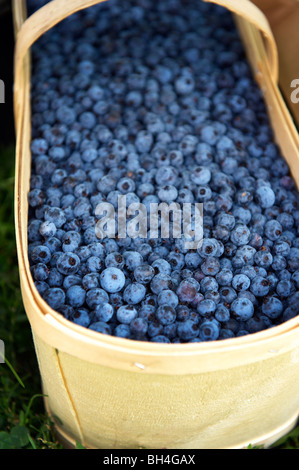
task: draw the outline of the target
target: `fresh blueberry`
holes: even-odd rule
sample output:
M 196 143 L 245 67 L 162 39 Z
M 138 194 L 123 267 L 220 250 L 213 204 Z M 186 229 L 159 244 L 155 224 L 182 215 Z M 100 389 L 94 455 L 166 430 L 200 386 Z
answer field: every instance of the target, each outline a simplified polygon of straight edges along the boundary
M 134 304 L 132 305 L 138 304 L 144 299 L 146 292 L 146 288 L 143 284 L 136 282 L 132 282 L 125 287 L 123 295 L 124 301 L 129 304 Z
M 254 313 L 254 306 L 250 300 L 246 298 L 237 298 L 232 302 L 231 309 L 232 315 L 239 320 L 243 320 L 245 321 L 252 317 Z
M 122 271 L 118 268 L 114 267 L 110 267 L 105 269 L 104 269 L 100 275 L 100 283 L 102 288 L 106 291 L 110 293 L 113 293 L 118 292 L 123 289 L 123 288 L 125 284 L 125 277 L 123 271 Z
M 134 277 L 137 283 L 146 284 L 150 283 L 153 278 L 155 274 L 155 270 L 154 267 L 146 264 L 141 264 L 135 268 L 134 271 Z
M 214 320 L 210 320 L 206 319 L 200 324 L 199 329 L 199 337 L 204 341 L 214 341 L 218 339 L 220 331 L 219 324 Z
M 101 321 L 97 321 L 95 322 L 94 322 L 89 325 L 89 329 L 90 329 L 102 334 L 111 335 L 111 329 L 110 325 L 105 322 Z
M 158 302 L 159 306 L 162 305 L 168 305 L 174 308 L 175 308 L 178 306 L 179 300 L 178 296 L 171 290 L 166 290 L 168 289 L 161 291 L 158 295 Z
M 112 318 L 114 313 L 114 309 L 112 305 L 106 301 L 95 306 L 94 312 L 95 318 L 96 316 L 97 321 L 101 321 L 106 323 L 110 321 Z
M 137 317 L 138 313 L 134 305 L 123 305 L 118 308 L 118 309 L 116 313 L 117 320 L 121 323 L 129 325 L 133 319 L 134 320 Z
M 199 333 L 199 327 L 197 323 L 190 319 L 186 319 L 188 320 L 178 323 L 177 328 L 177 332 L 178 336 L 182 341 L 187 342 L 197 337 Z
M 262 310 L 263 314 L 264 314 L 271 319 L 275 319 L 279 317 L 282 313 L 284 308 L 282 303 L 277 297 L 273 296 L 268 296 L 263 299 Z
M 55 287 L 47 289 L 44 293 L 43 291 L 43 298 L 52 309 L 56 310 L 60 307 L 65 304 L 65 299 L 66 297 L 64 292 L 62 288 L 56 287 Z
M 78 256 L 74 253 L 70 252 L 65 252 L 67 253 L 63 253 L 57 258 L 56 265 L 58 271 L 65 275 L 74 274 L 78 272 L 80 265 L 80 260 Z
M 206 316 L 210 316 L 215 313 L 216 307 L 216 303 L 211 299 L 204 299 L 199 303 L 197 307 L 197 311 L 200 315 L 204 317 Z

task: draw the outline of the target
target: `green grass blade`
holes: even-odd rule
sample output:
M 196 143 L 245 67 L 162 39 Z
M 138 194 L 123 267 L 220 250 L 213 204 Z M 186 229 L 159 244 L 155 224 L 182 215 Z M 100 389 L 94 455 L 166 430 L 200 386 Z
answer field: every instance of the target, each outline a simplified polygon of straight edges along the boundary
M 25 386 L 23 382 L 15 370 L 12 365 L 5 356 L 4 357 L 0 351 L 0 357 L 2 357 L 9 368 L 17 380 L 20 385 L 25 389 Z

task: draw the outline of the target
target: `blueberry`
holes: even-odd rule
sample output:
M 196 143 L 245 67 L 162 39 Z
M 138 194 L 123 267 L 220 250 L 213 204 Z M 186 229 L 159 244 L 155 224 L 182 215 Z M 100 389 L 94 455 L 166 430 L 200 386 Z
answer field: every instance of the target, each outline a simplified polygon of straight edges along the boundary
M 146 334 L 148 329 L 148 323 L 145 319 L 141 318 L 136 318 L 132 320 L 130 324 L 130 331 L 134 338 L 137 339 L 143 338 Z
M 190 309 L 187 305 L 179 304 L 177 308 L 176 309 L 177 317 L 177 321 L 186 321 L 189 317 L 190 319 Z
M 97 159 L 98 155 L 98 153 L 96 149 L 92 148 L 86 148 L 82 154 L 82 160 L 88 163 L 90 163 Z
M 204 341 L 213 341 L 217 340 L 219 336 L 220 330 L 218 323 L 215 321 L 206 319 L 200 324 L 199 329 L 199 337 Z
M 206 293 L 208 291 L 214 291 L 218 290 L 218 284 L 216 280 L 213 276 L 205 276 L 200 282 L 200 288 L 202 293 Z
M 297 308 L 292 306 L 288 306 L 284 312 L 283 313 L 283 322 L 287 321 L 297 316 L 298 312 L 298 310 Z
M 294 247 L 291 247 L 288 253 L 287 258 L 287 264 L 288 270 L 292 273 L 299 269 L 299 249 Z
M 191 181 L 198 185 L 205 185 L 209 183 L 211 179 L 211 172 L 208 167 L 201 166 L 197 166 L 192 170 L 191 177 Z
M 71 275 L 64 276 L 63 283 L 63 288 L 67 290 L 70 287 L 74 285 L 81 285 L 82 280 L 80 275 L 76 274 L 69 274 Z M 51 273 L 53 270 L 52 268 Z M 59 273 L 58 269 L 57 272 Z
M 185 258 L 183 254 L 175 251 L 172 251 L 168 254 L 167 259 L 167 260 L 174 270 L 175 269 L 182 269 L 184 266 L 185 262 Z
M 125 251 L 123 254 L 123 255 L 125 262 L 125 267 L 130 271 L 134 271 L 135 268 L 140 265 L 143 264 L 144 261 L 142 256 L 139 252 L 135 251 Z
M 88 327 L 90 325 L 91 321 L 91 319 L 88 310 L 85 308 L 81 307 L 77 309 L 76 309 L 74 313 L 71 317 L 72 321 L 76 324 L 84 327 Z
M 279 296 L 283 298 L 285 297 L 289 297 L 294 291 L 294 286 L 291 280 L 285 279 L 278 281 L 276 288 L 276 291 Z
M 59 107 L 56 112 L 56 116 L 57 120 L 63 124 L 68 125 L 69 125 L 73 124 L 76 118 L 76 114 L 74 110 L 71 108 L 65 105 Z
M 83 128 L 88 129 L 92 129 L 94 126 L 96 121 L 96 117 L 95 116 L 92 112 L 86 111 L 87 112 L 83 112 L 79 117 L 79 121 Z
M 104 290 L 100 288 L 92 288 L 86 292 L 86 303 L 89 308 L 93 310 L 97 305 L 102 303 L 105 302 L 109 302 L 109 297 L 108 293 Z
M 178 323 L 177 328 L 177 333 L 179 338 L 183 341 L 187 341 L 187 342 L 197 337 L 199 333 L 199 328 L 198 324 L 190 319 L 187 319 L 186 321 Z
M 188 251 L 185 256 L 185 265 L 189 268 L 196 268 L 201 264 L 202 260 L 202 259 L 198 253 L 196 252 Z
M 42 237 L 47 238 L 51 238 L 55 236 L 57 229 L 54 223 L 53 222 L 45 221 L 46 222 L 42 222 L 40 226 L 39 231 Z
M 261 317 L 253 316 L 246 321 L 246 329 L 250 334 L 264 330 L 266 327 L 265 321 Z
M 135 145 L 138 152 L 144 153 L 149 152 L 152 146 L 153 142 L 153 138 L 152 134 L 148 131 L 144 130 L 142 130 L 137 134 L 136 138 Z
M 217 274 L 220 270 L 220 264 L 219 260 L 215 257 L 210 256 L 205 259 L 205 260 L 201 265 L 201 269 L 204 274 L 210 276 L 216 276 Z
M 148 319 L 148 327 L 147 334 L 150 338 L 158 335 L 163 333 L 163 329 L 164 329 L 163 325 L 159 322 L 155 315 L 151 314 L 150 313 L 150 317 Z
M 282 314 L 283 310 L 283 305 L 282 303 L 277 297 L 273 296 L 268 296 L 263 299 L 262 310 L 263 314 L 264 314 L 271 319 L 275 319 L 279 317 Z
M 75 231 L 68 231 L 67 233 L 66 231 L 62 238 L 62 250 L 65 252 L 75 252 L 79 246 L 81 242 L 81 236 L 79 232 Z
M 157 258 L 151 265 L 153 269 L 154 267 L 155 273 L 155 275 L 160 273 L 170 275 L 172 269 L 171 266 L 168 261 L 162 258 Z
M 145 264 L 141 264 L 135 268 L 134 271 L 134 277 L 137 283 L 146 284 L 150 283 L 153 278 L 155 274 L 155 270 L 152 266 Z
M 180 302 L 190 302 L 195 298 L 196 294 L 199 289 L 196 285 L 196 284 L 187 279 L 181 281 L 176 291 L 176 293 Z
M 121 269 L 123 268 L 124 264 L 124 260 L 122 254 L 118 252 L 112 252 L 107 255 L 105 259 L 105 265 L 107 268 L 110 267 L 117 267 Z
M 118 182 L 116 187 L 120 192 L 122 195 L 126 194 L 130 192 L 134 192 L 136 186 L 134 180 L 128 177 L 122 177 Z
M 47 264 L 50 262 L 51 258 L 51 253 L 48 247 L 43 245 L 36 245 L 31 252 L 31 261 L 34 263 L 40 263 Z
M 175 167 L 171 166 L 164 166 L 160 168 L 159 168 L 156 173 L 155 178 L 157 185 L 161 187 L 169 185 L 171 185 L 175 186 L 177 179 L 178 175 L 178 171 Z
M 64 290 L 58 287 L 48 288 L 44 293 L 43 291 L 43 298 L 52 309 L 56 310 L 63 305 L 64 305 L 65 301 L 65 296 Z
M 233 278 L 233 274 L 230 268 L 224 268 L 219 271 L 216 274 L 215 278 L 217 282 L 220 286 L 228 286 L 230 285 Z
M 100 276 L 100 283 L 102 288 L 106 291 L 110 293 L 113 293 L 118 292 L 123 289 L 123 288 L 125 284 L 125 277 L 123 273 L 120 269 L 114 267 L 110 267 L 103 270 Z
M 114 178 L 108 174 L 106 175 L 105 175 L 98 181 L 97 185 L 97 189 L 102 193 L 106 195 L 112 191 L 116 189 L 116 185 L 117 183 L 115 179 L 116 178 Z
M 258 297 L 263 297 L 267 295 L 269 291 L 269 282 L 265 277 L 258 275 L 251 281 L 251 284 L 250 289 L 253 294 Z
M 201 246 L 198 250 L 199 255 L 203 257 L 210 257 L 208 256 L 216 257 L 218 256 L 220 252 L 220 248 L 219 241 L 214 238 L 208 238 L 204 239 Z
M 94 322 L 89 325 L 89 329 L 93 330 L 99 333 L 109 335 L 111 334 L 111 329 L 110 325 L 105 322 L 101 321 L 98 321 Z
M 176 308 L 179 302 L 178 296 L 171 290 L 166 290 L 168 289 L 161 291 L 158 295 L 158 304 L 161 305 L 168 305 L 174 308 Z
M 65 275 L 71 274 L 75 274 L 79 270 L 80 264 L 80 260 L 78 256 L 74 253 L 71 252 L 61 253 L 60 255 L 57 259 L 56 264 L 56 266 L 59 272 Z
M 247 290 L 250 286 L 250 279 L 247 275 L 240 273 L 242 274 L 237 274 L 233 277 L 232 282 L 232 286 L 236 291 L 240 291 Z
M 215 313 L 215 319 L 219 322 L 226 322 L 228 321 L 230 317 L 230 313 L 228 307 L 227 308 L 224 304 L 220 303 L 219 305 L 218 303 Z
M 110 321 L 112 318 L 114 313 L 114 309 L 112 305 L 106 301 L 95 306 L 94 312 L 95 318 L 96 316 L 97 321 L 101 321 L 106 323 Z
M 46 264 L 42 263 L 37 263 L 37 264 L 33 266 L 33 276 L 36 282 L 37 281 L 44 281 L 48 279 L 50 272 L 50 271 Z
M 227 228 L 228 230 L 232 230 L 235 226 L 236 222 L 234 216 L 225 212 L 220 212 L 216 217 L 216 222 L 217 224 Z
M 196 192 L 196 196 L 197 202 L 201 202 L 204 203 L 208 201 L 212 198 L 212 192 L 210 187 L 206 185 L 201 185 L 197 187 Z
M 64 282 L 63 276 L 56 268 L 52 268 L 49 270 L 49 274 L 47 280 L 49 286 L 52 287 L 59 287 L 63 286 L 63 280 Z
M 176 200 L 178 195 L 178 192 L 175 186 L 171 185 L 167 185 L 160 187 L 157 194 L 160 200 L 161 201 L 171 203 L 171 202 Z
M 66 221 L 66 218 L 64 212 L 61 208 L 57 207 L 47 207 L 44 212 L 45 221 L 48 221 L 53 223 L 56 227 L 57 228 L 61 228 Z
M 183 76 L 185 75 L 178 77 L 175 82 L 175 88 L 178 94 L 183 95 L 190 94 L 193 90 L 195 85 L 194 82 L 193 78 L 190 76 Z
M 200 315 L 205 316 L 209 316 L 215 313 L 216 307 L 214 300 L 210 299 L 204 299 L 199 303 L 197 307 L 197 311 Z
M 114 336 L 122 338 L 129 338 L 131 334 L 130 326 L 126 324 L 120 323 L 122 324 L 117 325 L 114 330 Z
M 150 287 L 153 293 L 155 294 L 159 294 L 162 290 L 167 289 L 171 289 L 173 284 L 172 283 L 171 276 L 167 274 L 161 273 L 159 273 L 155 275 L 150 283 Z
M 229 286 L 225 286 L 220 288 L 220 294 L 222 301 L 228 304 L 230 304 L 236 299 L 237 295 L 235 289 Z
M 43 138 L 36 138 L 32 140 L 31 145 L 31 150 L 34 155 L 42 155 L 46 154 L 48 149 L 48 145 L 47 141 Z
M 231 240 L 236 246 L 247 245 L 250 239 L 250 231 L 246 225 L 242 224 L 237 224 L 231 233 Z
M 275 202 L 275 194 L 271 188 L 271 187 L 264 185 L 266 186 L 260 186 L 256 191 L 255 196 L 258 204 L 263 208 L 268 208 L 273 206 Z
M 153 336 L 150 341 L 160 343 L 171 343 L 170 339 L 164 335 L 155 335 L 157 336 Z
M 159 322 L 163 325 L 168 325 L 174 322 L 176 318 L 176 314 L 175 310 L 172 306 L 165 304 L 158 306 L 156 313 L 156 317 Z
M 273 241 L 275 241 L 279 239 L 282 233 L 282 226 L 279 222 L 278 220 L 273 219 L 266 222 L 265 227 L 264 234 L 265 232 L 266 237 Z
M 97 257 L 102 260 L 104 259 L 105 252 L 105 248 L 104 247 L 101 243 L 97 242 L 92 242 L 92 243 L 87 246 L 89 247 L 87 247 L 90 252 L 91 255 Z
M 232 302 L 231 309 L 232 315 L 233 315 L 239 320 L 243 320 L 245 321 L 252 317 L 254 313 L 254 306 L 250 300 L 246 298 L 237 298 Z
M 226 339 L 233 338 L 235 335 L 232 330 L 231 330 L 228 328 L 221 328 L 220 330 L 218 339 Z
M 292 273 L 292 281 L 293 281 L 296 288 L 297 290 L 299 286 L 299 270 L 296 270 L 296 271 Z
M 255 254 L 254 259 L 256 265 L 263 267 L 267 269 L 268 268 L 272 265 L 273 259 L 273 258 L 272 254 L 268 251 L 266 250 L 262 250 L 264 251 L 259 251 Z
M 137 304 L 141 302 L 144 298 L 146 293 L 146 287 L 142 284 L 137 282 L 133 282 L 133 283 L 127 285 L 127 286 L 124 291 L 123 296 L 125 302 L 129 304 Z
M 116 315 L 117 319 L 120 323 L 124 324 L 128 324 L 128 325 L 137 317 L 138 313 L 134 305 L 123 305 L 118 308 Z
M 86 291 L 80 286 L 78 285 L 74 285 L 70 287 L 69 287 L 67 291 L 66 292 L 66 300 L 68 304 L 75 308 L 82 307 L 85 302 Z

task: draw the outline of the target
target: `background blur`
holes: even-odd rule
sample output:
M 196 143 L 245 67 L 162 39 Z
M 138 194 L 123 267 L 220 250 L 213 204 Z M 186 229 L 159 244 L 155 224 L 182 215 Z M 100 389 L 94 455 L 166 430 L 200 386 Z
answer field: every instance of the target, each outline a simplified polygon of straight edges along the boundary
M 14 132 L 13 119 L 12 102 L 13 88 L 12 90 L 13 76 L 13 46 L 14 40 L 13 33 L 11 9 L 11 2 L 8 0 L 0 0 L 0 41 L 1 46 L 0 65 L 0 78 L 5 82 L 5 96 L 6 100 L 5 104 L 1 104 L 0 111 L 0 146 L 11 144 L 14 140 Z

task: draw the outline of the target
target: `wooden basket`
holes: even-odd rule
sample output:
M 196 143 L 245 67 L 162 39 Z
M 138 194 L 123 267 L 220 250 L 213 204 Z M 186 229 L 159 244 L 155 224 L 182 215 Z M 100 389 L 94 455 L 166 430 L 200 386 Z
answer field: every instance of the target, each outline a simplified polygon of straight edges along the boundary
M 78 441 L 88 448 L 150 448 L 187 449 L 244 448 L 250 444 L 267 446 L 286 433 L 296 424 L 299 412 L 299 316 L 271 329 L 237 338 L 203 343 L 175 344 L 163 344 L 135 341 L 104 335 L 77 325 L 67 320 L 48 306 L 38 293 L 30 273 L 27 246 L 28 205 L 27 198 L 30 182 L 31 155 L 30 150 L 31 129 L 30 98 L 30 47 L 38 37 L 68 15 L 99 2 L 98 0 L 54 0 L 26 19 L 25 1 L 14 0 L 15 48 L 15 77 L 14 81 L 16 145 L 15 224 L 21 287 L 24 304 L 31 328 L 42 381 L 46 409 L 55 421 L 58 435 L 65 446 L 72 447 Z M 248 0 L 223 1 L 214 2 L 229 8 L 234 15 L 242 36 L 254 74 L 265 93 L 265 97 L 276 138 L 297 182 L 299 181 L 299 148 L 298 133 L 278 86 L 278 57 L 274 39 L 265 15 Z

